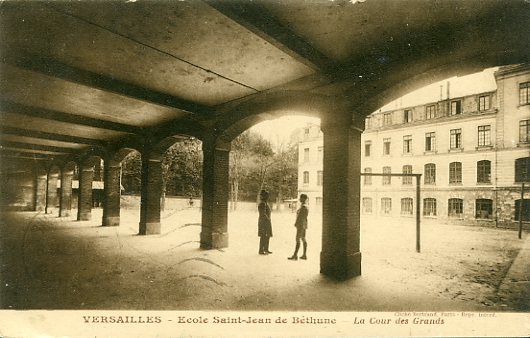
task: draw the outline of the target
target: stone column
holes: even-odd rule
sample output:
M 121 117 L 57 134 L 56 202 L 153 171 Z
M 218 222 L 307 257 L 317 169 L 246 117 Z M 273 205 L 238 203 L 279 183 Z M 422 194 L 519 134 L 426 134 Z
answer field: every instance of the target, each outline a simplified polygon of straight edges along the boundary
M 203 140 L 203 188 L 202 229 L 200 239 L 200 247 L 203 249 L 224 248 L 228 247 L 228 208 L 229 186 L 229 155 L 231 142 L 221 142 L 217 140 Z
M 115 166 L 105 165 L 104 170 L 104 191 L 103 214 L 102 226 L 120 226 L 120 189 L 121 167 L 120 165 Z
M 140 216 L 139 231 L 140 235 L 160 234 L 161 232 L 160 214 L 161 210 L 162 183 L 162 173 L 161 160 L 157 159 L 149 159 L 147 154 L 142 153 L 142 176 Z
M 322 120 L 322 127 L 324 138 L 323 187 L 323 232 L 320 273 L 338 280 L 345 280 L 361 274 L 360 231 L 360 203 L 361 135 L 362 129 L 351 127 L 351 119 L 344 118 L 340 119 L 334 119 L 330 116 L 330 120 Z
M 46 201 L 47 179 L 47 175 L 45 174 L 37 174 L 35 182 L 35 211 L 45 211 L 46 205 Z
M 46 204 L 45 213 L 48 214 L 53 212 L 53 211 L 57 206 L 57 190 L 58 174 L 56 173 L 52 173 L 54 174 L 49 173 L 48 175 L 46 191 Z
M 72 199 L 72 189 L 73 171 L 63 171 L 61 175 L 61 187 L 60 202 L 59 217 L 68 217 L 71 215 Z
M 80 168 L 79 173 L 79 181 L 78 204 L 78 214 L 77 221 L 87 221 L 91 220 L 92 198 L 92 185 L 94 173 L 94 169 L 92 166 L 88 168 Z

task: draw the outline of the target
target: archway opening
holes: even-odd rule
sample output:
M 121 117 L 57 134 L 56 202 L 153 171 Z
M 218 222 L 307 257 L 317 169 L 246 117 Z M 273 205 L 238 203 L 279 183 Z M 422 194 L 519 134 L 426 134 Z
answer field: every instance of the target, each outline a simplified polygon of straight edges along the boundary
M 461 280 L 456 276 L 471 275 L 485 285 L 493 286 L 501 283 L 513 261 L 505 257 L 506 245 L 513 251 L 519 250 L 516 232 L 507 229 L 518 229 L 517 204 L 523 192 L 517 178 L 517 158 L 528 156 L 528 124 L 530 113 L 528 89 L 530 81 L 530 68 L 526 65 L 511 65 L 486 69 L 482 72 L 466 76 L 449 78 L 408 94 L 378 109 L 368 116 L 361 142 L 361 172 L 366 173 L 361 179 L 361 241 L 364 265 L 363 276 L 382 278 L 398 281 L 411 271 L 415 274 L 429 274 L 433 279 L 445 280 L 449 274 L 455 283 L 460 283 L 452 297 L 463 298 L 472 293 L 473 283 Z M 372 173 L 387 174 L 421 174 L 421 197 L 417 200 L 415 180 L 411 177 L 378 176 L 370 177 Z M 421 254 L 414 254 L 417 231 L 415 221 L 417 211 L 421 220 Z M 486 294 L 492 299 L 496 294 L 485 292 L 475 298 L 487 303 Z M 491 269 L 484 261 L 495 262 L 495 268 Z M 457 265 L 453 257 L 460 257 Z

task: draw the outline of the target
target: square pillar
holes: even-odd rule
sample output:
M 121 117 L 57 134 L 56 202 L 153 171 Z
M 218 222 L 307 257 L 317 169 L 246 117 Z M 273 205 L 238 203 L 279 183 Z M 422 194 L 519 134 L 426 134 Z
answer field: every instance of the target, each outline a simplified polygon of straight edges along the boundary
M 56 174 L 48 174 L 46 192 L 46 205 L 45 212 L 46 214 L 51 213 L 52 213 L 53 208 L 54 210 L 57 206 L 57 190 L 58 174 L 54 173 Z
M 92 186 L 94 174 L 94 170 L 93 166 L 88 168 L 81 168 L 79 172 L 79 181 L 78 204 L 78 210 L 77 221 L 87 221 L 91 220 L 92 198 Z
M 35 211 L 44 211 L 46 207 L 46 201 L 47 179 L 47 175 L 45 174 L 37 174 L 35 184 Z
M 120 226 L 120 208 L 121 186 L 120 182 L 121 176 L 121 166 L 115 166 L 105 165 L 104 170 L 104 193 L 102 226 Z
M 216 249 L 228 247 L 228 211 L 229 189 L 229 164 L 230 142 L 222 142 L 218 140 L 203 140 L 203 192 L 202 229 L 200 237 L 200 247 L 203 249 Z
M 73 172 L 70 171 L 68 172 L 63 171 L 61 175 L 61 189 L 60 200 L 59 217 L 68 217 L 71 215 L 72 193 L 72 188 Z
M 361 130 L 351 127 L 351 122 L 339 123 L 335 120 L 331 123 L 323 123 L 324 140 L 323 183 L 323 233 L 320 272 L 325 275 L 338 280 L 345 280 L 361 274 L 360 231 L 360 210 Z
M 161 160 L 155 159 L 149 159 L 147 154 L 142 153 L 142 176 L 140 216 L 139 231 L 139 235 L 145 235 L 160 234 L 161 232 L 160 214 L 161 210 L 162 183 L 162 173 Z

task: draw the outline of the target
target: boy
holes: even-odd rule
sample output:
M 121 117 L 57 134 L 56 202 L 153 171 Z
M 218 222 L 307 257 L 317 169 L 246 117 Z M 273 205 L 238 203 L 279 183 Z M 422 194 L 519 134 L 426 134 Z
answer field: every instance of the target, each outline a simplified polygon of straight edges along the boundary
M 296 220 L 294 225 L 297 229 L 296 236 L 296 245 L 295 250 L 293 256 L 287 258 L 290 260 L 299 260 L 297 255 L 300 248 L 300 243 L 303 243 L 303 254 L 299 259 L 305 260 L 307 259 L 306 252 L 307 252 L 306 231 L 308 222 L 307 221 L 308 213 L 308 209 L 305 204 L 307 200 L 307 194 L 301 194 L 300 197 L 301 206 L 297 211 L 297 215 Z

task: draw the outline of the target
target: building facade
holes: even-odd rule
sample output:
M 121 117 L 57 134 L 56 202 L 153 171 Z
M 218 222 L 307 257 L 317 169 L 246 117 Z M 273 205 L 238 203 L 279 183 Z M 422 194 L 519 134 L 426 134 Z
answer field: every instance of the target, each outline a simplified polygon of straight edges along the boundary
M 525 185 L 525 198 L 521 199 L 524 182 L 530 182 L 530 65 L 514 65 L 501 67 L 494 73 L 496 89 L 455 97 L 448 90 L 444 98 L 434 102 L 375 112 L 366 119 L 365 131 L 362 136 L 361 171 L 367 174 L 421 174 L 420 186 L 421 190 L 420 213 L 422 217 L 444 221 L 507 227 L 516 226 L 520 218 L 525 222 L 530 221 L 530 184 Z M 362 216 L 414 218 L 416 211 L 416 181 L 415 177 L 377 176 L 364 175 L 362 179 L 361 210 Z M 300 142 L 299 190 L 313 197 L 315 202 L 322 197 L 321 182 L 318 178 L 322 176 L 322 134 L 310 131 L 316 127 L 307 126 L 305 139 Z M 310 136 L 318 134 L 319 140 Z
M 316 211 L 321 210 L 322 206 L 322 193 L 323 171 L 323 135 L 319 125 L 312 123 L 308 123 L 300 134 L 298 166 L 298 190 L 299 194 L 306 194 L 308 197 L 307 204 Z

